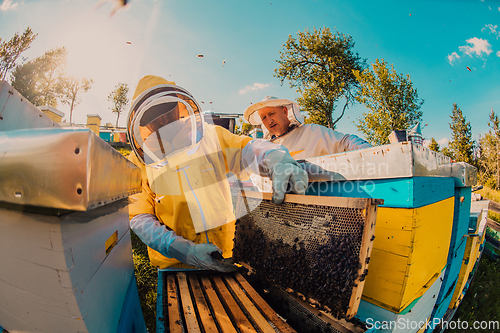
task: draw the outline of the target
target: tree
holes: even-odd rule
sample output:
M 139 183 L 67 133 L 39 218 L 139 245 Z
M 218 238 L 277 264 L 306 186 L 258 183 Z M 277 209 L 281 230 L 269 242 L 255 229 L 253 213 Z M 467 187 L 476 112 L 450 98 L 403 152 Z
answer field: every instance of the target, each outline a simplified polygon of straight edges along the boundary
M 28 26 L 22 35 L 15 33 L 13 37 L 8 41 L 1 42 L 3 41 L 0 37 L 0 80 L 5 80 L 9 71 L 10 71 L 16 66 L 16 62 L 20 55 L 30 47 L 33 41 L 34 41 L 38 34 L 34 34 L 32 30 Z
M 442 154 L 452 159 L 453 160 L 455 160 L 455 157 L 453 153 L 450 149 L 449 147 L 443 147 L 441 151 Z
M 489 119 L 490 117 L 490 122 L 488 122 L 488 126 L 490 127 L 490 131 L 489 131 L 492 136 L 494 135 L 496 143 L 496 150 L 495 148 L 496 154 L 496 185 L 495 189 L 500 189 L 500 152 L 499 148 L 500 144 L 500 121 L 498 116 L 494 112 L 492 108 Z
M 419 121 L 421 121 L 422 113 L 420 108 L 424 101 L 418 98 L 417 88 L 414 88 L 409 74 L 405 76 L 397 73 L 392 64 L 388 69 L 387 62 L 377 59 L 372 66 L 372 71 L 367 69 L 362 72 L 356 71 L 354 74 L 361 84 L 361 88 L 356 96 L 357 101 L 364 104 L 371 111 L 363 113 L 362 117 L 358 119 L 357 128 L 366 135 L 367 141 L 374 145 L 389 144 L 389 134 L 395 130 L 405 130 L 413 126 Z
M 307 117 L 305 117 L 304 123 L 309 124 L 317 124 L 322 125 L 328 127 L 328 122 L 327 118 L 324 113 L 316 112 L 312 112 L 314 113 L 310 113 Z
M 32 103 L 37 106 L 46 105 L 57 107 L 57 99 L 63 94 L 63 86 L 62 81 L 65 75 L 65 69 L 67 52 L 64 48 L 55 48 L 48 51 L 43 55 L 22 65 L 18 65 L 12 73 L 12 86 L 22 95 Z
M 244 122 L 242 122 L 242 126 L 241 131 L 243 135 L 249 135 L 250 131 L 254 128 L 253 127 L 251 124 Z
M 500 143 L 500 121 L 498 116 L 492 109 L 489 117 L 490 121 L 488 122 L 489 130 L 487 134 L 479 140 L 479 152 L 480 152 L 478 161 L 479 175 L 480 181 L 485 185 L 492 188 L 499 189 L 500 187 L 500 149 L 499 151 Z
M 81 103 L 80 95 L 88 91 L 91 87 L 94 81 L 92 79 L 88 79 L 84 77 L 80 78 L 75 77 L 70 75 L 61 79 L 62 91 L 61 102 L 70 106 L 70 123 L 72 123 L 72 114 L 74 109 L 77 105 Z
M 313 32 L 307 29 L 303 32 L 298 31 L 296 39 L 290 35 L 280 54 L 279 67 L 275 69 L 274 76 L 280 79 L 282 84 L 286 80 L 290 81 L 290 86 L 295 89 L 301 96 L 297 100 L 303 111 L 307 111 L 313 119 L 321 119 L 330 128 L 334 129 L 336 124 L 343 116 L 347 108 L 355 102 L 355 92 L 360 86 L 352 71 L 362 71 L 366 66 L 366 60 L 361 59 L 353 50 L 355 44 L 351 36 L 340 34 L 337 30 L 335 35 L 328 28 L 318 29 L 314 28 Z M 337 102 L 341 97 L 345 100 L 341 114 L 334 119 L 333 114 Z
M 128 104 L 129 100 L 127 96 L 129 92 L 129 88 L 127 83 L 119 83 L 115 86 L 115 90 L 110 93 L 107 100 L 113 102 L 113 107 L 111 108 L 113 113 L 117 113 L 116 128 L 118 125 L 119 117 L 124 107 Z
M 448 146 L 450 150 L 453 154 L 455 160 L 461 162 L 465 162 L 470 164 L 474 164 L 473 152 L 474 150 L 474 142 L 471 138 L 472 134 L 470 122 L 467 122 L 465 116 L 464 117 L 462 111 L 455 102 L 453 105 L 452 115 L 450 117 L 452 121 L 449 125 L 452 132 L 452 139 Z
M 431 150 L 436 152 L 440 152 L 440 147 L 436 140 L 433 138 L 431 138 L 431 141 L 428 147 Z
M 238 125 L 235 125 L 235 134 L 242 135 L 246 135 L 248 136 L 253 127 L 251 124 L 244 122 L 242 122 L 241 125 L 241 130 Z

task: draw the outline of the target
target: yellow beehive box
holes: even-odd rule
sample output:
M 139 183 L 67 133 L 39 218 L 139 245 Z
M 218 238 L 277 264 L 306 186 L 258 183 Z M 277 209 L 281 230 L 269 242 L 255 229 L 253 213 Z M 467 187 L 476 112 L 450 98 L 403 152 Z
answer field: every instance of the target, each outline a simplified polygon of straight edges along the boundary
M 464 257 L 459 275 L 454 293 L 450 303 L 450 308 L 452 309 L 458 307 L 464 296 L 463 290 L 465 288 L 470 275 L 481 254 L 481 246 L 484 242 L 486 233 L 484 231 L 481 236 L 473 235 L 467 238 L 467 242 Z
M 422 296 L 429 287 L 435 281 L 446 264 L 452 230 L 454 203 L 454 198 L 453 197 L 417 208 L 396 208 L 380 207 L 377 215 L 374 246 L 370 263 L 370 267 L 363 293 L 363 299 L 371 303 L 396 313 L 399 313 L 418 298 Z

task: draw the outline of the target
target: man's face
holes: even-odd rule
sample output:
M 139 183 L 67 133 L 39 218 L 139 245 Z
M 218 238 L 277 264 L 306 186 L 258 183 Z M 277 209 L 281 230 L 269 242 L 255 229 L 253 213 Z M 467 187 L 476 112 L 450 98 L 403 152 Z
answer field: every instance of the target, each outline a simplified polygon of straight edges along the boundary
M 269 132 L 275 136 L 279 136 L 285 133 L 289 126 L 290 122 L 288 118 L 288 113 L 287 108 L 283 106 L 277 107 L 266 107 L 257 111 L 263 123 Z

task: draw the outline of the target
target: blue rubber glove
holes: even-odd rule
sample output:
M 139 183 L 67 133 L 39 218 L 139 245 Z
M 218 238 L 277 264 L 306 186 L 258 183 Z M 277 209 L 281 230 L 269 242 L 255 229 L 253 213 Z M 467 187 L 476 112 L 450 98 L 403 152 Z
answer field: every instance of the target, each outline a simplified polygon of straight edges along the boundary
M 308 182 L 308 176 L 307 172 L 303 170 L 299 163 L 292 158 L 287 151 L 279 150 L 273 150 L 265 156 L 264 160 L 265 160 L 264 164 L 268 168 L 269 176 L 273 183 L 272 185 L 273 193 L 272 201 L 276 204 L 281 204 L 284 200 L 285 193 L 290 190 L 295 193 L 301 195 L 305 194 Z
M 237 270 L 237 266 L 233 265 L 231 260 L 229 259 L 216 260 L 211 254 L 215 251 L 222 255 L 222 251 L 215 245 L 211 243 L 206 243 L 196 244 L 181 237 L 179 237 L 171 243 L 169 251 L 172 257 L 188 265 L 197 267 L 203 269 L 212 270 L 222 272 L 233 272 Z
M 131 228 L 146 245 L 169 258 L 174 258 L 185 264 L 197 267 L 203 269 L 214 270 L 222 272 L 229 272 L 237 270 L 237 266 L 233 265 L 232 260 L 228 259 L 216 260 L 210 255 L 214 252 L 223 253 L 215 244 L 196 244 L 184 238 L 179 236 L 173 231 L 168 229 L 158 221 L 158 219 L 153 214 L 139 214 L 130 220 L 130 224 Z

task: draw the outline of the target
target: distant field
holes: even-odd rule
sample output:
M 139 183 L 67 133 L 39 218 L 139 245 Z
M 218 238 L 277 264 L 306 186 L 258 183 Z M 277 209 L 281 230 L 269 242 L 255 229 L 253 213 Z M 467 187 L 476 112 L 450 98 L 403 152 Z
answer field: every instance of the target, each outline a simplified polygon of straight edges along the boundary
M 500 191 L 495 190 L 487 187 L 484 187 L 484 188 L 476 192 L 480 194 L 481 194 L 482 197 L 492 200 L 498 203 L 500 203 Z M 496 221 L 496 222 L 500 223 L 500 214 L 490 211 L 488 215 L 489 218 Z

